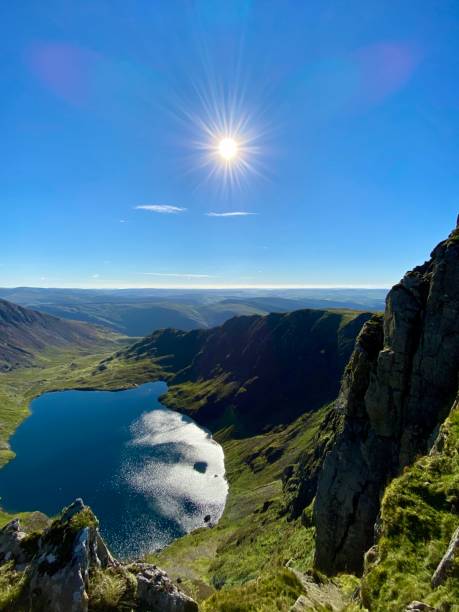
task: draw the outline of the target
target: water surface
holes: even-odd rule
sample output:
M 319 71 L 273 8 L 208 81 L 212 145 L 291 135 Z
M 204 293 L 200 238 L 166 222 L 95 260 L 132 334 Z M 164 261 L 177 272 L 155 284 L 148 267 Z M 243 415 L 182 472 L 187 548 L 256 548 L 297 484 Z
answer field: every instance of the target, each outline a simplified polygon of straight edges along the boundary
M 21 424 L 10 441 L 17 457 L 0 470 L 0 494 L 2 507 L 11 512 L 35 509 L 52 516 L 78 496 L 91 506 L 101 522 L 101 531 L 112 551 L 123 558 L 137 557 L 161 547 L 195 528 L 204 526 L 210 514 L 210 522 L 217 522 L 223 511 L 228 487 L 224 475 L 224 457 L 221 447 L 191 419 L 162 406 L 157 398 L 168 389 L 164 382 L 146 384 L 135 389 L 117 392 L 95 391 L 68 391 L 45 394 L 31 402 L 32 415 Z

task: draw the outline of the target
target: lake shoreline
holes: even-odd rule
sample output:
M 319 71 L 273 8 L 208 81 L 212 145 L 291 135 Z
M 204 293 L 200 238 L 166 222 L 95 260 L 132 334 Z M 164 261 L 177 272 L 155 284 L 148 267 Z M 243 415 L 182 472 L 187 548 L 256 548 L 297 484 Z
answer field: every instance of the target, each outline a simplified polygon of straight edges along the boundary
M 132 383 L 127 383 L 116 388 L 99 388 L 103 385 L 96 384 L 92 388 L 88 387 L 82 388 L 75 384 L 73 389 L 68 388 L 60 391 L 56 389 L 45 390 L 37 389 L 38 393 L 34 394 L 33 398 L 29 404 L 28 409 L 30 418 L 26 418 L 18 427 L 10 439 L 12 451 L 16 453 L 16 458 L 13 462 L 9 462 L 0 472 L 0 485 L 2 492 L 2 497 L 7 503 L 2 504 L 4 510 L 14 516 L 15 512 L 11 512 L 8 508 L 31 508 L 29 507 L 39 508 L 39 511 L 52 516 L 59 509 L 58 507 L 62 505 L 63 499 L 55 503 L 56 509 L 54 512 L 46 511 L 46 506 L 42 503 L 44 493 L 39 490 L 36 491 L 39 500 L 42 494 L 41 501 L 35 501 L 38 498 L 33 494 L 29 492 L 31 503 L 25 503 L 18 505 L 14 498 L 4 487 L 5 481 L 4 474 L 12 471 L 11 465 L 15 465 L 14 472 L 19 463 L 23 463 L 25 459 L 24 454 L 26 451 L 17 444 L 18 434 L 23 435 L 22 431 L 26 424 L 31 422 L 34 417 L 37 413 L 37 408 L 31 405 L 47 395 L 47 403 L 52 398 L 58 398 L 51 401 L 60 403 L 63 396 L 58 394 L 79 394 L 80 390 L 90 392 L 83 394 L 85 397 L 85 404 L 91 401 L 91 397 L 90 393 L 101 394 L 110 394 L 110 405 L 117 393 L 136 392 L 139 397 L 144 394 L 147 389 L 148 393 L 153 387 L 155 390 L 155 407 L 149 412 L 143 407 L 141 411 L 137 410 L 137 413 L 127 411 L 128 419 L 132 427 L 132 421 L 137 416 L 138 422 L 146 415 L 150 415 L 150 419 L 154 418 L 158 419 L 160 417 L 174 420 L 174 426 L 169 428 L 169 432 L 174 432 L 173 427 L 180 427 L 185 431 L 189 431 L 188 435 L 194 434 L 190 439 L 199 434 L 201 442 L 194 442 L 194 444 L 198 444 L 199 450 L 202 454 L 204 448 L 211 458 L 215 456 L 215 448 L 221 455 L 221 470 L 213 470 L 217 473 L 212 477 L 216 480 L 215 476 L 221 476 L 220 480 L 224 483 L 222 486 L 219 482 L 220 498 L 222 500 L 222 488 L 226 489 L 221 503 L 219 509 L 218 514 L 215 508 L 211 503 L 211 510 L 207 512 L 199 510 L 200 506 L 199 495 L 203 495 L 202 482 L 206 481 L 211 486 L 216 486 L 210 480 L 209 475 L 205 473 L 207 469 L 207 466 L 203 471 L 195 467 L 199 464 L 208 466 L 206 461 L 198 455 L 192 460 L 187 457 L 187 464 L 188 476 L 182 480 L 186 483 L 186 488 L 182 491 L 180 482 L 182 478 L 182 474 L 179 470 L 183 468 L 179 461 L 176 463 L 170 463 L 170 458 L 166 458 L 166 463 L 164 463 L 164 457 L 155 458 L 156 463 L 151 464 L 150 472 L 146 475 L 142 471 L 142 480 L 139 476 L 139 472 L 134 472 L 134 476 L 132 480 L 135 484 L 130 483 L 131 488 L 128 495 L 132 498 L 135 498 L 139 491 L 143 491 L 143 495 L 148 490 L 149 499 L 156 498 L 153 504 L 155 511 L 160 512 L 161 518 L 167 525 L 167 529 L 164 530 L 169 534 L 164 540 L 157 534 L 158 539 L 156 544 L 150 548 L 143 551 L 143 554 L 149 554 L 155 551 L 161 550 L 175 539 L 191 532 L 192 530 L 207 526 L 212 526 L 217 524 L 223 514 L 228 494 L 228 484 L 224 464 L 224 455 L 223 450 L 217 441 L 213 439 L 211 432 L 197 424 L 188 416 L 176 411 L 174 411 L 160 404 L 158 398 L 163 395 L 167 388 L 167 382 L 158 380 L 144 384 Z M 141 426 L 147 427 L 146 432 L 143 432 L 145 438 L 139 448 L 141 447 L 146 456 L 141 460 L 145 463 L 153 459 L 149 456 L 153 451 L 151 449 L 162 450 L 167 447 L 174 450 L 173 451 L 177 456 L 181 453 L 185 453 L 184 457 L 193 447 L 192 443 L 188 445 L 181 440 L 180 441 L 173 439 L 172 442 L 164 437 L 164 432 L 156 431 L 155 427 L 157 427 L 158 423 L 144 421 Z M 86 503 L 94 507 L 101 520 L 101 526 L 102 532 L 107 537 L 107 530 L 114 534 L 116 530 L 116 525 L 113 520 L 111 522 L 104 519 L 104 511 L 100 511 L 97 502 L 95 504 L 92 497 L 79 490 L 75 490 L 73 495 L 67 495 L 73 499 L 66 498 L 64 504 L 69 502 L 76 497 L 83 497 Z M 161 484 L 155 474 L 161 473 L 163 479 L 168 470 L 174 470 L 180 476 L 174 484 L 176 498 L 169 500 L 167 492 L 161 491 L 161 495 L 153 495 L 154 487 L 159 487 L 159 491 Z M 115 484 L 112 491 L 109 486 L 109 494 L 114 508 L 123 503 L 116 490 Z M 122 546 L 118 540 L 117 543 L 112 546 L 117 554 L 125 558 L 129 558 L 139 556 L 138 551 L 131 555 L 124 555 L 121 550 Z M 35 449 L 29 452 L 34 455 L 35 462 L 41 462 L 41 455 L 46 454 L 46 450 L 42 449 Z M 117 420 L 115 414 L 110 414 L 111 409 L 106 406 L 104 409 L 104 414 L 108 415 L 107 422 L 109 422 L 111 428 L 113 419 Z M 180 504 L 176 507 L 182 508 L 183 516 L 178 515 L 174 517 L 172 508 L 174 504 Z M 139 521 L 132 515 L 132 524 L 136 523 L 135 527 L 136 531 L 142 531 Z M 61 405 L 54 417 L 64 417 L 65 422 L 65 412 Z M 90 471 L 88 462 L 83 462 L 83 466 Z M 123 435 L 126 435 L 126 423 L 123 423 Z M 197 521 L 196 516 L 199 516 L 200 511 L 202 515 L 202 521 Z M 123 538 L 123 529 L 120 525 L 120 538 Z M 24 482 L 25 475 L 23 479 L 15 477 L 19 482 Z M 118 483 L 116 486 L 126 487 L 128 485 Z M 136 447 L 134 455 L 137 461 L 136 453 L 140 452 Z M 102 437 L 104 441 L 105 448 L 108 444 L 107 440 Z M 162 435 L 164 440 L 160 438 L 156 439 L 156 435 Z M 75 432 L 74 420 L 71 431 Z M 62 468 L 57 465 L 56 469 L 62 472 Z M 108 435 L 108 430 L 105 430 L 101 433 Z M 112 541 L 116 542 L 116 537 L 112 537 Z M 21 498 L 21 493 L 17 492 L 18 497 Z M 135 514 L 134 510 L 130 510 L 131 514 Z M 117 473 L 116 478 L 122 478 Z M 31 484 L 27 489 L 36 485 Z M 144 399 L 148 397 L 149 397 L 147 392 Z M 96 422 L 95 426 L 101 428 Z M 99 461 L 104 462 L 104 460 L 99 458 Z M 105 449 L 105 453 L 111 452 Z M 197 495 L 196 500 L 192 497 Z M 162 386 L 158 390 L 158 385 Z M 66 395 L 66 399 L 71 396 Z M 66 439 L 66 444 L 70 441 Z M 127 512 L 126 507 L 123 512 Z M 51 424 L 54 428 L 55 423 Z M 118 397 L 115 403 L 118 403 Z M 26 429 L 30 429 L 29 425 Z M 161 526 L 157 528 L 161 530 Z M 196 480 L 196 473 L 198 476 Z M 148 439 L 146 443 L 145 439 Z M 131 469 L 131 467 L 125 469 Z M 24 469 L 24 475 L 26 470 Z M 205 502 L 208 504 L 211 502 Z M 109 540 L 111 539 L 109 535 Z

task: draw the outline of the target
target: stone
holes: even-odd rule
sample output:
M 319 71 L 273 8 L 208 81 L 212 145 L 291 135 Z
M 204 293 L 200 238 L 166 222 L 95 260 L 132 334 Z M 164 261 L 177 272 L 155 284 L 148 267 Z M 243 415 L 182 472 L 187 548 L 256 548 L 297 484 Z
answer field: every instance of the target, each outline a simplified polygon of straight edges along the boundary
M 340 612 L 345 609 L 349 602 L 337 585 L 331 581 L 327 581 L 322 583 L 317 583 L 312 576 L 305 574 L 293 569 L 291 569 L 301 583 L 305 591 L 303 595 L 299 596 L 294 605 L 290 608 L 290 612 L 297 612 L 321 610 L 328 610 L 334 612 Z
M 412 601 L 405 609 L 405 612 L 438 612 L 438 609 L 430 606 L 429 605 L 419 601 L 414 600 L 416 601 Z
M 163 612 L 198 612 L 198 607 L 196 602 L 182 592 L 174 585 L 165 572 L 150 564 L 142 563 L 137 566 L 139 570 L 137 574 L 137 591 L 136 598 L 138 603 L 141 608 L 146 607 L 146 609 L 157 610 Z
M 329 574 L 345 571 L 359 574 L 363 571 L 364 554 L 375 542 L 375 524 L 379 512 L 381 495 L 386 485 L 420 454 L 427 454 L 432 448 L 440 425 L 449 413 L 457 393 L 459 365 L 459 228 L 434 249 L 429 261 L 409 272 L 388 294 L 383 319 L 375 317 L 366 322 L 357 339 L 355 348 L 345 372 L 334 412 L 341 417 L 320 469 L 317 482 L 313 519 L 316 526 L 316 544 L 315 563 L 318 569 Z M 305 487 L 311 481 L 306 478 L 297 488 Z M 313 487 L 306 498 L 313 497 Z
M 137 594 L 129 593 L 129 610 L 160 610 L 164 612 L 198 612 L 197 604 L 174 585 L 165 573 L 154 565 L 139 563 L 125 566 L 113 557 L 99 533 L 97 519 L 80 498 L 62 511 L 62 515 L 41 533 L 28 535 L 21 530 L 20 521 L 16 519 L 7 524 L 0 532 L 0 565 L 11 560 L 15 563 L 15 571 L 24 573 L 27 577 L 17 605 L 32 612 L 87 612 L 90 606 L 88 587 L 92 574 L 102 571 L 113 572 L 126 579 L 126 589 L 137 581 Z
M 17 564 L 25 563 L 30 558 L 25 549 L 21 544 L 27 534 L 20 529 L 20 521 L 16 518 L 5 525 L 0 531 L 0 564 L 12 560 Z
M 432 588 L 436 588 L 445 582 L 454 566 L 455 557 L 459 557 L 459 526 L 453 534 L 449 543 L 448 548 L 437 567 L 432 577 L 431 582 Z

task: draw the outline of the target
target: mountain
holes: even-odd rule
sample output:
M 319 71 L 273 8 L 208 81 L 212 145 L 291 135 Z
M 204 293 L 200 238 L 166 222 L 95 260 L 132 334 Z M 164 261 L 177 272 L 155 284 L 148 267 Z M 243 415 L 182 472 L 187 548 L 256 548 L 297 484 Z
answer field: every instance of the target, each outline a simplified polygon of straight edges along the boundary
M 381 495 L 390 480 L 397 475 L 419 455 L 425 455 L 431 449 L 439 428 L 450 412 L 458 391 L 459 351 L 459 227 L 432 251 L 430 260 L 408 273 L 389 293 L 383 318 L 374 318 L 364 326 L 346 371 L 336 409 L 344 414 L 344 421 L 331 452 L 327 455 L 319 481 L 315 505 L 316 543 L 316 565 L 329 573 L 344 570 L 360 572 L 363 566 L 363 554 L 374 543 L 374 526 L 379 512 Z
M 199 290 L 131 289 L 127 290 L 53 289 L 19 287 L 10 289 L 0 289 L 0 297 L 24 306 L 62 318 L 82 321 L 101 326 L 131 336 L 144 336 L 158 329 L 170 327 L 186 331 L 217 326 L 235 316 L 286 312 L 306 308 L 328 309 L 333 308 L 376 311 L 384 308 L 385 290 L 344 289 L 264 290 Z
M 184 332 L 173 330 L 158 331 L 118 354 L 118 358 L 132 360 L 150 358 L 158 362 L 171 376 L 168 381 L 170 388 L 163 401 L 170 407 L 190 413 L 195 418 L 216 430 L 228 425 L 236 429 L 239 435 L 258 432 L 276 425 L 289 423 L 304 412 L 315 410 L 336 397 L 344 368 L 352 352 L 355 340 L 363 324 L 371 317 L 371 313 L 344 311 L 300 310 L 285 314 L 275 313 L 264 316 L 236 317 L 213 329 Z
M 72 347 L 89 348 L 99 342 L 104 334 L 98 329 L 76 321 L 65 321 L 58 318 L 16 305 L 0 298 L 0 370 L 6 371 L 21 366 L 26 366 L 31 364 L 35 355 L 48 349 Z

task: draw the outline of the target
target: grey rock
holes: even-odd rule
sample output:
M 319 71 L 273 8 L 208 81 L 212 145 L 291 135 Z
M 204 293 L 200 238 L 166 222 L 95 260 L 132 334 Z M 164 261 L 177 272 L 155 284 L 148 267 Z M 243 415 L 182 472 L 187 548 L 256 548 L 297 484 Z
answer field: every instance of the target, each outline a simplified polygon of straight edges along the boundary
M 17 564 L 23 564 L 28 560 L 28 556 L 24 548 L 21 544 L 27 534 L 21 530 L 19 519 L 14 519 L 5 525 L 0 531 L 0 564 L 12 560 Z
M 405 612 L 438 612 L 438 609 L 431 606 L 422 602 L 418 601 L 414 600 L 416 601 L 412 601 L 405 609 Z
M 16 571 L 24 572 L 26 579 L 18 606 L 31 612 L 87 612 L 90 604 L 88 590 L 91 574 L 101 571 L 115 572 L 126 579 L 126 589 L 137 581 L 137 594 L 129 592 L 129 607 L 133 610 L 172 612 L 198 612 L 197 604 L 174 585 L 163 571 L 153 565 L 143 564 L 122 565 L 112 556 L 99 533 L 97 519 L 80 498 L 62 512 L 61 516 L 40 534 L 33 536 L 32 542 L 27 541 L 27 535 L 21 530 L 19 520 L 12 521 L 0 531 L 0 564 L 10 560 L 14 561 Z
M 459 526 L 453 534 L 449 543 L 448 548 L 437 567 L 432 577 L 431 582 L 432 588 L 436 588 L 445 582 L 454 566 L 455 557 L 459 556 Z
M 410 272 L 388 294 L 383 320 L 374 318 L 365 324 L 357 340 L 355 348 L 345 372 L 335 410 L 342 418 L 331 447 L 324 460 L 318 479 L 314 513 L 316 529 L 316 567 L 331 574 L 341 571 L 362 573 L 364 553 L 375 541 L 374 525 L 379 513 L 381 495 L 387 483 L 420 454 L 428 453 L 438 432 L 438 427 L 448 415 L 457 393 L 459 362 L 459 230 L 457 229 L 435 248 L 429 261 Z
M 136 597 L 140 607 L 155 611 L 156 610 L 163 612 L 198 612 L 198 606 L 194 601 L 178 589 L 168 577 L 166 573 L 153 565 L 147 564 L 138 564 L 139 571 L 137 575 L 137 592 Z
M 340 612 L 345 609 L 349 602 L 337 585 L 330 581 L 326 581 L 322 583 L 317 583 L 312 576 L 305 574 L 293 569 L 293 572 L 301 583 L 305 592 L 296 601 L 290 609 L 290 612 L 297 612 L 323 610 L 329 610 L 335 612 Z

